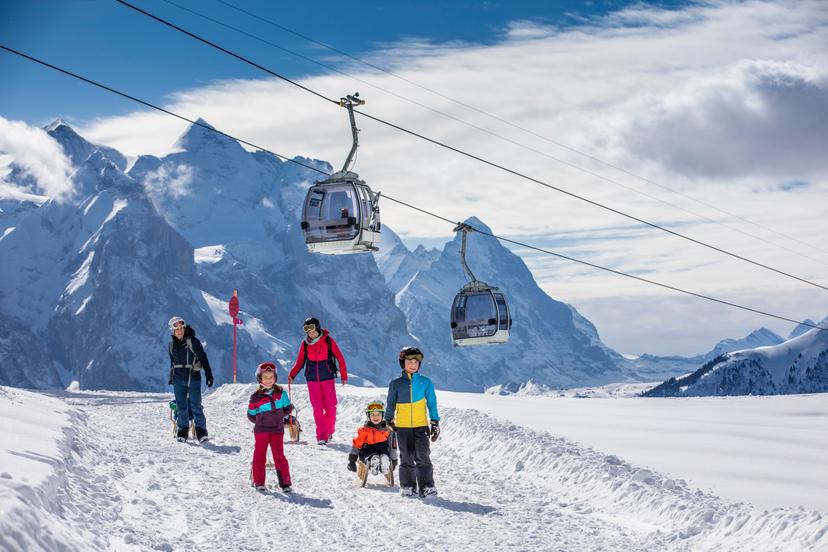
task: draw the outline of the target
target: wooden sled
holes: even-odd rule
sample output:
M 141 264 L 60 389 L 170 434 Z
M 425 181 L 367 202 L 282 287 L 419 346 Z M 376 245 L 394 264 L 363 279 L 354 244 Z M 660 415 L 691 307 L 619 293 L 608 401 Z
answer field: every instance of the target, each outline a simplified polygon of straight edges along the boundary
M 357 459 L 357 477 L 360 487 L 366 487 L 368 476 L 370 472 L 369 466 L 360 459 Z M 394 474 L 392 469 L 387 474 L 383 474 L 388 487 L 394 487 Z

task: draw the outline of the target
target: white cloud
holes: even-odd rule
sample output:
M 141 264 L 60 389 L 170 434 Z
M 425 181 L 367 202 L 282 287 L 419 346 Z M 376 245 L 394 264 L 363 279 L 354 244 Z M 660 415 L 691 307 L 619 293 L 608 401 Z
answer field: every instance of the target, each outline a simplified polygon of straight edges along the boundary
M 501 117 L 542 136 L 526 133 L 389 75 L 350 65 L 352 75 L 502 136 L 505 141 L 338 74 L 306 78 L 301 83 L 335 99 L 358 90 L 366 101 L 365 111 L 557 186 L 804 277 L 822 281 L 828 253 L 820 247 L 828 185 L 825 138 L 828 13 L 823 2 L 795 2 L 715 2 L 694 4 L 681 10 L 662 10 L 642 5 L 565 29 L 517 21 L 504 31 L 502 42 L 489 46 L 464 43 L 436 44 L 421 40 L 392 45 L 371 57 L 372 62 L 394 69 L 400 76 Z M 633 222 L 357 116 L 361 145 L 355 170 L 376 190 L 458 221 L 475 214 L 497 233 L 513 237 L 547 235 L 551 246 L 592 261 L 720 297 L 747 288 L 749 303 L 762 308 L 769 290 L 781 297 L 791 289 L 804 296 L 787 313 L 821 319 L 828 310 L 828 294 L 648 228 L 631 230 Z M 340 168 L 351 144 L 346 112 L 276 79 L 226 81 L 176 94 L 165 107 L 193 119 L 202 117 L 221 130 L 290 157 L 299 155 L 326 160 Z M 595 309 L 594 321 L 611 343 L 626 342 L 637 352 L 664 329 L 648 315 L 653 301 L 642 299 L 639 288 L 565 262 L 549 261 L 532 266 L 550 294 L 580 307 L 595 299 L 625 301 L 625 320 L 641 318 L 641 324 L 616 324 L 610 309 Z M 163 114 L 137 112 L 128 116 L 96 121 L 81 131 L 90 140 L 114 146 L 129 154 L 166 154 L 186 125 Z M 451 226 L 415 213 L 386 199 L 382 201 L 383 221 L 403 236 L 427 239 L 450 234 Z M 644 178 L 620 172 L 558 144 L 577 148 Z M 567 162 L 588 169 L 602 178 L 574 169 Z M 678 338 L 671 336 L 659 343 L 666 348 Z M 751 316 L 748 329 L 763 322 Z M 558 285 L 560 273 L 566 274 L 567 285 Z M 673 294 L 652 290 L 669 301 Z
M 144 186 L 150 194 L 156 197 L 162 197 L 166 196 L 176 198 L 192 195 L 191 185 L 194 175 L 194 171 L 192 167 L 184 164 L 178 164 L 173 166 L 166 164 L 159 167 L 157 170 L 148 172 L 144 178 Z
M 45 195 L 57 200 L 69 199 L 73 192 L 73 185 L 71 179 L 74 169 L 70 161 L 63 151 L 60 145 L 43 130 L 19 121 L 13 121 L 0 117 L 0 147 L 7 170 L 0 177 L 0 182 L 5 194 L 32 194 Z M 10 182 L 12 175 L 8 170 L 11 162 L 18 168 L 25 182 Z
M 608 113 L 610 133 L 607 139 L 617 141 L 620 150 L 661 164 L 668 170 L 688 175 L 708 177 L 777 176 L 781 179 L 805 178 L 826 173 L 828 145 L 828 74 L 811 67 L 788 61 L 744 60 L 715 76 L 689 80 L 678 89 L 661 96 L 645 95 L 634 100 L 614 117 Z

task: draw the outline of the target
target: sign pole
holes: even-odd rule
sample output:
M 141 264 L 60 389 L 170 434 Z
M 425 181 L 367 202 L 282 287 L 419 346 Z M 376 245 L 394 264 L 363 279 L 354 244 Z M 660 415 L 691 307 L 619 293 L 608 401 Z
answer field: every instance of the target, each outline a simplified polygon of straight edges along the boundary
M 228 306 L 228 310 L 233 322 L 233 383 L 237 384 L 237 325 L 242 321 L 237 317 L 239 310 L 238 292 L 234 289 L 233 295 L 230 300 Z

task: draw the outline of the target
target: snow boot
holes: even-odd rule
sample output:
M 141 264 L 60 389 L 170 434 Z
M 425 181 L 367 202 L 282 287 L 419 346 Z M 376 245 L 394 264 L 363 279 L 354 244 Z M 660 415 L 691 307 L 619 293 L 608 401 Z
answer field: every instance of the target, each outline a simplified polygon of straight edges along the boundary
M 417 496 L 416 492 L 414 487 L 400 487 L 400 495 L 404 497 L 413 497 Z
M 327 444 L 326 440 L 319 439 L 318 441 L 317 439 L 317 445 L 321 446 L 325 446 Z
M 176 436 L 176 440 L 179 442 L 186 442 L 188 437 L 189 429 L 189 427 L 180 428 L 179 426 Z
M 420 490 L 420 497 L 425 498 L 437 497 L 438 493 L 434 486 L 426 486 Z
M 290 485 L 285 485 L 281 487 L 283 493 L 288 494 L 292 492 L 292 489 Z
M 206 428 L 199 427 L 195 427 L 195 431 L 196 439 L 197 439 L 199 443 L 203 443 L 208 440 L 208 433 L 206 429 Z
M 255 488 L 256 491 L 261 492 L 266 492 L 267 490 L 267 489 L 266 485 L 256 485 Z

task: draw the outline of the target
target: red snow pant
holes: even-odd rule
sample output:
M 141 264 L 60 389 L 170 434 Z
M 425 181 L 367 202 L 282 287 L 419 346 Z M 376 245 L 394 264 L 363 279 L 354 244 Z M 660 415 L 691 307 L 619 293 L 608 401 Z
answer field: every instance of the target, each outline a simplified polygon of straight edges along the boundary
M 314 419 L 316 426 L 316 436 L 317 440 L 328 440 L 330 436 L 334 434 L 335 430 L 337 400 L 334 379 L 319 381 L 307 381 L 309 397 L 313 410 Z
M 291 480 L 288 462 L 284 454 L 283 441 L 284 437 L 284 433 L 263 432 L 261 433 L 255 433 L 255 445 L 252 464 L 252 475 L 254 486 L 265 485 L 265 468 L 268 444 L 270 446 L 275 468 L 277 472 L 277 476 L 280 487 L 291 485 Z

